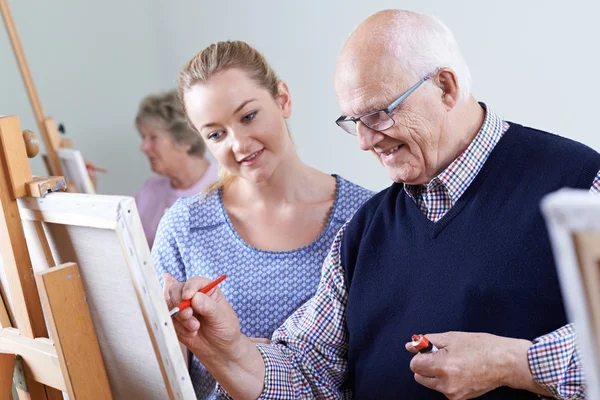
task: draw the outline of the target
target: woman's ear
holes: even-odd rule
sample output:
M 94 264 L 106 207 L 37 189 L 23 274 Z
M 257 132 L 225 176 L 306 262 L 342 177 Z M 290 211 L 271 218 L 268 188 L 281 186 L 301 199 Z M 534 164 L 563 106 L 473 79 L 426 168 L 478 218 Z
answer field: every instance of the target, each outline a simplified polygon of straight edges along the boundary
M 281 80 L 278 84 L 278 93 L 277 100 L 281 108 L 283 117 L 287 119 L 291 116 L 291 109 L 292 105 L 291 96 L 289 89 L 286 83 Z
M 192 148 L 192 144 L 188 143 L 179 143 L 175 140 L 172 140 L 173 143 L 175 147 L 182 151 L 186 152 L 188 155 Z

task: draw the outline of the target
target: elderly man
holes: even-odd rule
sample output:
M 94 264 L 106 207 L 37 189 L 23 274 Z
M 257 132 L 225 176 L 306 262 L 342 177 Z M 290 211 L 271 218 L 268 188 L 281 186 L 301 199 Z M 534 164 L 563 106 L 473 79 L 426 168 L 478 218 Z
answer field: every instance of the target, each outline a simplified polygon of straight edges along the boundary
M 221 388 L 234 398 L 341 398 L 349 394 L 357 398 L 437 399 L 441 398 L 534 399 L 538 394 L 563 398 L 582 398 L 584 391 L 572 327 L 567 325 L 551 250 L 539 204 L 541 197 L 564 186 L 600 192 L 600 155 L 582 144 L 503 120 L 470 95 L 470 74 L 451 32 L 435 18 L 404 11 L 390 10 L 377 13 L 362 23 L 346 42 L 338 61 L 335 79 L 336 92 L 344 115 L 335 122 L 346 131 L 357 135 L 361 149 L 373 151 L 395 183 L 368 201 L 339 233 L 324 266 L 317 294 L 275 331 L 271 344 L 257 344 L 240 333 L 237 317 L 218 289 L 207 295 L 196 293 L 208 280 L 197 277 L 167 288 L 167 297 L 172 306 L 182 298 L 192 298 L 193 309 L 182 312 L 174 322 L 180 339 L 201 360 L 221 384 Z M 406 343 L 413 333 L 427 333 L 440 352 L 414 355 L 415 349 Z

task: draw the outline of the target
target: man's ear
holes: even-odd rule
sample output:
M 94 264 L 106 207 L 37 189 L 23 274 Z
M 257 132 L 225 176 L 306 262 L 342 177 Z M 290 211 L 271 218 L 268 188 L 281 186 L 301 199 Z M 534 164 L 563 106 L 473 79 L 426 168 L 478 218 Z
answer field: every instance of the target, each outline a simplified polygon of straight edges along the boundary
M 452 69 L 448 68 L 441 68 L 437 73 L 435 77 L 438 85 L 442 90 L 442 101 L 448 111 L 454 108 L 458 101 L 460 97 L 460 91 L 459 87 L 456 73 Z
M 289 89 L 286 83 L 281 80 L 278 84 L 278 93 L 277 100 L 281 108 L 283 117 L 287 119 L 291 116 L 292 103 L 291 96 Z

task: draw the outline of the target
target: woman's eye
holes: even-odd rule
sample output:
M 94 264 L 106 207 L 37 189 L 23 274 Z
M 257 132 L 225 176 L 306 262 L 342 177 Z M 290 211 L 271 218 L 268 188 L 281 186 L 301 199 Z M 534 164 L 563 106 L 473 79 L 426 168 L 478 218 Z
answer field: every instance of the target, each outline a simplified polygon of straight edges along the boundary
M 255 117 L 257 113 L 258 112 L 254 111 L 246 115 L 242 118 L 242 122 L 248 122 L 252 121 Z
M 222 131 L 218 131 L 216 132 L 211 133 L 206 137 L 210 140 L 217 140 L 225 133 Z

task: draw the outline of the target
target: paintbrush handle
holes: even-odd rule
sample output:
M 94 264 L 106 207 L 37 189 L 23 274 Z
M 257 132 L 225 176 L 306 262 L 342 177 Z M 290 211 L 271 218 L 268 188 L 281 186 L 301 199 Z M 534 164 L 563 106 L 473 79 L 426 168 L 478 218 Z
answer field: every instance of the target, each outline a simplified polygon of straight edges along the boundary
M 198 291 L 205 294 L 207 293 L 215 287 L 227 277 L 226 275 L 223 275 L 218 278 L 201 289 Z M 187 299 L 189 300 L 183 300 L 177 307 L 180 311 L 190 306 L 191 304 L 191 299 Z

